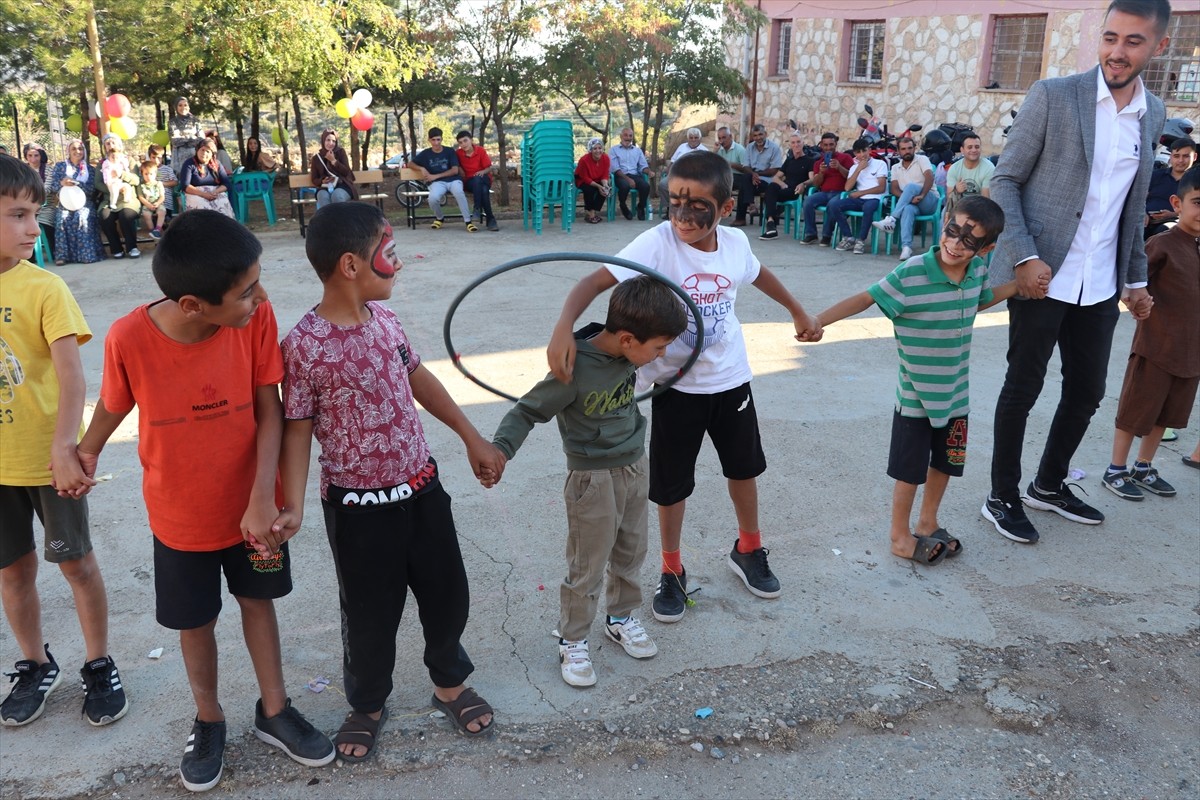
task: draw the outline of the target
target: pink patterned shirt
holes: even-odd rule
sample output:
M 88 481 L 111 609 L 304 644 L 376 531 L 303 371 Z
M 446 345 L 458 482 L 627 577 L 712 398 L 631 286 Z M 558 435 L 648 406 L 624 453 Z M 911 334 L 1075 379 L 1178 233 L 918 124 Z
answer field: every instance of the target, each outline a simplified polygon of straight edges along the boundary
M 326 498 L 329 485 L 350 489 L 373 489 L 401 484 L 417 474 L 429 462 L 430 452 L 415 404 L 408 376 L 420 365 L 420 357 L 413 351 L 397 316 L 382 303 L 368 302 L 372 318 L 359 326 L 343 327 L 332 324 L 310 309 L 281 343 L 284 363 L 283 399 L 286 419 L 314 419 L 314 435 L 321 447 L 321 498 Z

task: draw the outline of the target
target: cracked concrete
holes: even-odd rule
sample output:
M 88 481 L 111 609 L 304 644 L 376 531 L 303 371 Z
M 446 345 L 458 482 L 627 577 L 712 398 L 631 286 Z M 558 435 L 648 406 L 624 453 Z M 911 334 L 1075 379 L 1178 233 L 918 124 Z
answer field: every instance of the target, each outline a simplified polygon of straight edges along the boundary
M 563 779 L 582 797 L 596 775 L 676 796 L 650 772 L 693 774 L 695 796 L 738 795 L 760 785 L 748 767 L 766 758 L 781 769 L 804 769 L 814 797 L 876 756 L 926 760 L 905 750 L 900 732 L 949 728 L 984 749 L 1028 747 L 1029 772 L 961 790 L 983 796 L 1114 786 L 1134 795 L 1141 782 L 1104 784 L 1118 769 L 1088 761 L 1090 752 L 1126 767 L 1101 745 L 1182 731 L 1195 716 L 1197 595 L 1200 590 L 1200 482 L 1178 460 L 1196 444 L 1197 423 L 1161 450 L 1159 466 L 1181 495 L 1131 505 L 1103 491 L 1096 476 L 1107 462 L 1116 397 L 1134 324 L 1126 315 L 1117 327 L 1106 398 L 1076 459 L 1091 501 L 1110 517 L 1103 526 L 1088 528 L 1034 512 L 1044 540 L 1034 548 L 1003 540 L 979 516 L 992 440 L 991 415 L 1002 378 L 1007 334 L 1003 309 L 981 314 L 974 343 L 972 431 L 966 475 L 950 483 L 941 521 L 967 544 L 963 557 L 926 570 L 890 556 L 886 534 L 892 486 L 884 474 L 896 365 L 890 327 L 877 312 L 832 328 L 822 345 L 797 345 L 781 310 L 759 292 L 745 288 L 737 300 L 756 377 L 754 387 L 769 467 L 760 484 L 763 532 L 785 594 L 773 602 L 751 597 L 724 563 L 736 529 L 718 463 L 707 444 L 701 454 L 682 545 L 697 605 L 676 625 L 657 624 L 648 610 L 657 574 L 655 521 L 643 580 L 646 626 L 661 648 L 657 658 L 638 663 L 593 633 L 598 686 L 582 692 L 560 681 L 554 641 L 565 529 L 560 488 L 566 469 L 553 424 L 535 430 L 497 488 L 486 492 L 471 478 L 458 438 L 430 417 L 425 426 L 451 496 L 472 588 L 472 615 L 464 642 L 478 669 L 470 682 L 497 707 L 498 735 L 485 743 L 455 738 L 445 720 L 432 719 L 414 607 L 401 627 L 392 716 L 376 761 L 355 769 L 307 771 L 248 736 L 256 691 L 232 602 L 218 624 L 222 698 L 231 724 L 226 790 L 244 796 L 469 796 L 494 779 L 495 794 L 561 794 Z M 91 729 L 79 715 L 80 695 L 69 674 L 82 663 L 82 646 L 67 587 L 56 569 L 42 567 L 45 635 L 68 676 L 33 726 L 0 730 L 0 778 L 11 797 L 111 794 L 115 780 L 123 798 L 176 793 L 175 771 L 194 711 L 174 635 L 154 624 L 149 534 L 142 505 L 134 426 L 125 425 L 102 456 L 100 472 L 114 475 L 91 496 L 93 536 L 110 594 L 113 651 L 132 700 L 130 716 L 109 728 Z M 534 235 L 508 220 L 500 234 L 398 230 L 398 249 L 406 264 L 392 301 L 418 351 L 484 433 L 492 432 L 508 405 L 461 378 L 442 349 L 442 314 L 459 289 L 481 272 L 513 257 L 564 250 L 612 253 L 649 224 L 617 222 Z M 566 291 L 592 264 L 541 265 L 501 276 L 472 293 L 455 317 L 454 342 L 472 372 L 516 395 L 545 375 L 544 345 Z M 314 462 L 305 526 L 293 545 L 295 592 L 278 603 L 289 692 L 315 725 L 333 731 L 344 715 L 336 586 L 317 506 Z M 889 257 L 852 256 L 783 239 L 752 245 L 811 312 L 868 286 L 894 265 Z M 97 336 L 82 352 L 92 402 L 99 388 L 103 335 L 113 320 L 157 295 L 146 259 L 61 268 Z M 284 333 L 321 294 L 294 230 L 264 231 L 263 279 Z M 1050 768 L 1035 757 L 1041 744 L 1027 731 L 1004 730 L 985 707 L 987 693 L 1044 705 L 1038 694 L 1053 694 L 1058 715 L 1046 724 L 1081 749 L 1078 766 Z M 1053 364 L 1027 433 L 1026 465 L 1035 463 L 1058 394 Z M 745 760 L 733 772 L 709 774 L 708 762 L 735 769 L 732 760 L 672 761 L 694 741 Z M 943 774 L 920 769 L 894 778 L 913 795 L 944 796 Z M 1197 781 L 1193 745 L 1165 755 L 1175 784 Z M 1137 670 L 1156 662 L 1162 688 L 1137 688 Z M 1150 691 L 1175 702 L 1176 716 L 1152 718 Z M 1110 644 L 1128 660 L 1119 674 L 1100 664 Z M 18 657 L 6 627 L 0 629 L 0 660 Z M 762 797 L 787 792 L 785 781 L 752 790 Z M 333 681 L 320 695 L 304 688 L 317 675 Z M 523 783 L 510 782 L 492 766 L 508 765 Z M 716 709 L 709 721 L 691 716 L 700 705 Z M 586 317 L 603 319 L 603 298 Z M 897 686 L 893 697 L 869 690 Z

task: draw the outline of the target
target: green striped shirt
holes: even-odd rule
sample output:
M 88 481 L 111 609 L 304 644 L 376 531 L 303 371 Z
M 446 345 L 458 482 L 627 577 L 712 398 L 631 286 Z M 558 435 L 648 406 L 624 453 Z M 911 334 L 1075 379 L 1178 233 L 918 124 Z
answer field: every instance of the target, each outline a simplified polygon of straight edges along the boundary
M 988 267 L 981 258 L 973 258 L 961 283 L 952 282 L 938 264 L 936 246 L 926 254 L 909 259 L 867 290 L 880 309 L 893 323 L 899 358 L 899 378 L 897 392 L 897 408 L 903 417 L 928 418 L 933 428 L 945 427 L 950 419 L 967 415 L 969 410 L 968 372 L 973 323 L 980 304 L 992 301 L 992 291 L 985 287 Z

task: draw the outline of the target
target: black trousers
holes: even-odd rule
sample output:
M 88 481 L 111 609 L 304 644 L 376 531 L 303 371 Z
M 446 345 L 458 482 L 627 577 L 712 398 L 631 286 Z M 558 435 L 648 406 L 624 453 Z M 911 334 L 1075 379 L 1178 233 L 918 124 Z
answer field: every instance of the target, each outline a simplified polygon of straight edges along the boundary
M 473 198 L 474 213 L 481 221 L 489 223 L 495 222 L 490 196 L 491 183 L 485 175 L 475 175 L 464 181 L 464 188 Z
M 374 712 L 382 708 L 393 687 L 397 632 L 409 588 L 415 597 L 425 642 L 424 661 L 434 685 L 448 689 L 463 684 L 474 668 L 460 642 L 468 618 L 469 588 L 451 512 L 451 499 L 439 484 L 407 501 L 375 506 L 344 506 L 322 501 L 327 532 L 334 559 L 339 586 L 344 654 L 344 687 L 349 704 L 357 711 Z
M 779 223 L 781 215 L 780 203 L 803 198 L 795 193 L 796 185 L 782 187 L 772 180 L 766 179 L 766 188 L 764 194 L 763 213 L 771 222 Z
M 774 184 L 769 178 L 761 178 L 757 186 L 754 184 L 751 173 L 737 172 L 734 176 L 734 188 L 738 195 L 735 214 L 735 220 L 745 220 L 748 206 L 753 203 L 756 195 L 768 192 L 768 187 Z
M 625 182 L 625 178 L 630 178 L 636 183 L 634 187 L 638 193 L 637 212 L 644 217 L 649 199 L 650 191 L 650 185 L 645 173 L 625 173 L 623 177 L 615 176 L 614 180 L 618 195 L 619 203 L 624 209 L 627 205 L 630 188 Z
M 100 210 L 100 225 L 111 247 L 111 253 L 116 254 L 122 251 L 127 252 L 137 247 L 136 225 L 140 212 L 127 208 L 114 210 L 106 206 Z M 121 237 L 125 238 L 122 246 Z
M 1061 362 L 1062 390 L 1036 475 L 1039 487 L 1056 490 L 1066 478 L 1072 459 L 1104 394 L 1114 328 L 1119 317 L 1118 296 L 1087 307 L 1051 299 L 1029 300 L 1014 298 L 1008 301 L 1010 319 L 1006 377 L 996 404 L 991 478 L 992 490 L 995 496 L 1015 502 L 1019 495 L 1021 479 L 1021 459 L 1028 416 L 1042 391 L 1050 358 L 1057 344 Z
M 584 206 L 586 210 L 595 212 L 603 210 L 607 198 L 601 192 L 599 188 L 589 185 L 580 186 L 584 200 Z

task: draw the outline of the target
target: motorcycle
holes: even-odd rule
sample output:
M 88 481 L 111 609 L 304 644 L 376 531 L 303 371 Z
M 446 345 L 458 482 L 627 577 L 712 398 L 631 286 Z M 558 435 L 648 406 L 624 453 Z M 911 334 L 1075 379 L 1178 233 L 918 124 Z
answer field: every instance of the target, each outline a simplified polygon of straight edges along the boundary
M 864 103 L 864 110 L 869 117 L 858 117 L 857 122 L 861 130 L 861 138 L 867 139 L 873 145 L 870 153 L 871 157 L 881 160 L 888 164 L 889 168 L 899 160 L 896 145 L 898 139 L 911 136 L 922 129 L 922 125 L 916 124 L 910 125 L 901 134 L 893 134 L 889 132 L 887 125 L 874 115 L 874 111 L 871 105 Z

